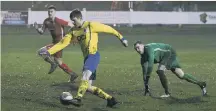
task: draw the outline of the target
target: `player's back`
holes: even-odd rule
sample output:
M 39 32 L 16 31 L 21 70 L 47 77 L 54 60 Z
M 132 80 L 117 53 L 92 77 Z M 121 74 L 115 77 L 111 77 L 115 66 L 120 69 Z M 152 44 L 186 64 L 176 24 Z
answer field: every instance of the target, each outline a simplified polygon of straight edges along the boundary
M 154 55 L 154 59 L 155 63 L 158 63 L 163 59 L 170 56 L 170 55 L 173 51 L 172 47 L 168 44 L 160 43 L 149 43 L 151 44 L 146 44 L 145 47 L 145 51 L 146 49 L 148 50 L 147 53 L 150 54 Z
M 171 45 L 163 43 L 148 43 L 150 44 L 146 44 L 145 46 L 150 47 L 155 50 L 161 50 L 159 49 L 163 50 L 166 50 L 171 49 Z

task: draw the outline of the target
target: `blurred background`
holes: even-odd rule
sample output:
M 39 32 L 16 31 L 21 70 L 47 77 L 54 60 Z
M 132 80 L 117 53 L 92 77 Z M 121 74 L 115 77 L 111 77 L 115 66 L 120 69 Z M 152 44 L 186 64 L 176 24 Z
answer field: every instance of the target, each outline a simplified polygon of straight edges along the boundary
M 196 36 L 205 37 L 209 35 L 215 35 L 216 25 L 216 15 L 214 15 L 216 11 L 216 1 L 132 1 L 134 2 L 126 1 L 1 1 L 1 35 L 11 35 L 24 36 L 22 35 L 40 36 L 35 30 L 32 26 L 33 20 L 29 24 L 29 16 L 34 12 L 44 11 L 44 16 L 38 15 L 30 18 L 35 18 L 39 19 L 43 21 L 47 15 L 47 8 L 50 4 L 56 6 L 58 15 L 63 13 L 63 11 L 68 12 L 76 8 L 87 11 L 88 12 L 95 11 L 91 16 L 94 20 L 94 13 L 96 12 L 98 18 L 95 20 L 100 21 L 101 14 L 100 12 L 106 11 L 107 12 L 132 12 L 136 13 L 143 12 L 159 12 L 163 13 L 168 12 L 186 12 L 199 13 L 194 17 L 190 17 L 196 19 L 197 24 L 178 24 L 178 21 L 174 24 L 170 24 L 154 23 L 154 22 L 149 24 L 141 23 L 143 24 L 136 23 L 138 24 L 120 24 L 118 23 L 124 21 L 120 19 L 123 18 L 127 23 L 130 18 L 126 15 L 118 15 L 119 22 L 117 20 L 116 24 L 107 24 L 114 27 L 126 36 L 137 36 L 139 40 L 144 39 L 147 43 L 146 38 L 140 38 L 154 34 L 158 37 L 162 36 L 166 37 L 168 36 L 170 37 L 179 35 L 180 36 Z M 104 38 L 104 48 L 111 43 L 115 43 L 115 40 L 111 40 Z M 105 21 L 114 21 L 109 19 L 115 19 L 116 15 L 112 16 L 106 15 L 102 19 Z M 171 16 L 172 18 L 167 17 L 161 21 L 172 21 L 173 17 L 177 20 L 179 18 Z M 205 21 L 206 16 L 210 17 L 214 24 Z M 147 18 L 148 14 L 143 16 L 141 22 L 146 22 L 145 18 Z M 160 42 L 163 40 L 157 39 L 153 40 L 149 39 L 149 42 L 156 42 L 157 40 Z M 142 17 L 138 15 L 133 18 L 138 20 Z M 45 38 L 42 38 L 43 40 L 50 41 L 49 37 Z M 48 31 L 43 35 L 50 36 Z M 158 14 L 160 20 L 160 16 L 163 17 L 166 15 Z M 67 16 L 65 18 L 69 19 L 68 14 L 62 14 Z M 179 46 L 184 48 L 180 42 Z M 134 38 L 128 38 L 133 41 L 134 41 Z M 29 9 L 33 12 L 28 13 Z M 202 22 L 202 16 L 205 19 Z M 193 23 L 193 19 L 189 21 Z M 55 15 L 61 18 L 62 16 Z M 111 17 L 108 19 L 105 17 Z M 185 18 L 186 21 L 189 18 Z M 9 38 L 5 38 L 6 41 Z M 172 40 L 169 41 L 172 42 Z
M 79 9 L 85 8 L 90 11 L 126 11 L 130 10 L 130 8 L 134 10 L 135 11 L 176 11 L 180 10 L 185 11 L 216 11 L 216 2 L 214 1 L 135 1 L 131 2 L 127 1 L 27 1 L 23 2 L 19 1 L 2 1 L 1 4 L 1 10 L 5 11 L 12 10 L 16 10 L 23 11 L 28 9 L 29 8 L 36 11 L 41 11 L 45 10 L 46 6 L 51 4 L 56 6 L 59 11 L 65 11 L 65 10 L 69 11 L 75 8 L 81 8 Z
M 47 8 L 50 4 L 56 6 L 58 14 L 61 14 L 65 11 L 69 12 L 74 9 L 77 8 L 91 12 L 91 11 L 95 11 L 97 15 L 100 14 L 96 20 L 99 21 L 102 14 L 100 12 L 106 11 L 111 12 L 111 11 L 116 12 L 149 12 L 147 11 L 156 12 L 195 12 L 200 13 L 195 17 L 190 17 L 197 19 L 198 24 L 166 24 L 154 23 L 154 22 L 149 24 L 141 23 L 143 24 L 136 23 L 138 24 L 118 24 L 118 22 L 122 22 L 121 18 L 125 20 L 126 22 L 130 21 L 130 17 L 124 15 L 118 15 L 118 21 L 114 24 L 107 24 L 114 27 L 122 33 L 126 35 L 131 35 L 135 36 L 140 35 L 156 34 L 160 36 L 161 35 L 173 34 L 185 35 L 191 34 L 200 36 L 200 34 L 216 34 L 215 30 L 216 30 L 216 15 L 210 15 L 216 11 L 216 1 L 132 1 L 134 2 L 126 1 L 1 1 L 1 35 L 18 35 L 22 36 L 24 34 L 29 34 L 33 35 L 38 36 L 37 32 L 35 30 L 32 26 L 33 20 L 29 24 L 29 19 L 33 12 L 45 11 L 44 12 L 44 16 L 38 15 L 30 18 L 36 18 L 35 20 L 39 19 L 43 21 L 47 15 Z M 114 21 L 109 19 L 115 19 L 116 15 L 112 16 L 106 15 L 102 19 L 105 21 Z M 205 21 L 206 17 L 207 16 L 211 17 L 211 21 L 215 22 L 212 24 Z M 145 18 L 147 18 L 148 14 L 143 16 L 141 22 L 146 22 Z M 134 18 L 138 20 L 142 18 L 137 14 Z M 167 19 L 161 21 L 172 21 L 173 15 L 171 20 L 169 17 Z M 158 14 L 159 18 L 165 16 L 164 14 Z M 89 15 L 94 19 L 95 13 Z M 65 18 L 69 19 L 68 14 L 63 14 L 63 15 L 67 16 Z M 46 31 L 45 35 L 50 36 L 48 31 Z M 201 22 L 203 16 L 205 22 Z M 211 12 L 208 15 L 204 12 Z M 193 23 L 193 19 L 189 21 Z M 30 9 L 32 12 L 28 12 Z M 108 19 L 105 17 L 111 17 Z M 188 18 L 185 18 L 187 22 Z M 63 17 L 59 16 L 61 18 Z

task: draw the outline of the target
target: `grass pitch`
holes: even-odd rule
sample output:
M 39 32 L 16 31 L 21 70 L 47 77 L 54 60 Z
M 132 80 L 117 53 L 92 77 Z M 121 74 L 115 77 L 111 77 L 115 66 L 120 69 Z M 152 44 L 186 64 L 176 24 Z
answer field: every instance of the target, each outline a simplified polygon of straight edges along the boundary
M 64 106 L 60 104 L 58 96 L 64 91 L 71 91 L 75 96 L 77 87 L 79 84 L 83 62 L 82 54 L 78 45 L 76 46 L 70 46 L 64 50 L 63 59 L 73 70 L 79 73 L 80 77 L 75 84 L 67 83 L 68 77 L 59 67 L 52 75 L 47 74 L 49 69 L 49 65 L 36 55 L 36 51 L 41 47 L 51 42 L 51 37 L 47 34 L 41 36 L 31 29 L 12 27 L 2 27 L 1 44 L 1 59 L 1 105 L 2 111 L 86 111 L 155 111 L 216 111 L 216 68 L 216 46 L 215 27 L 207 29 L 203 28 L 191 28 L 189 27 L 181 29 L 156 27 L 145 28 L 134 28 L 130 29 L 118 28 L 128 40 L 130 45 L 128 48 L 124 48 L 116 38 L 109 35 L 100 35 L 99 40 L 99 49 L 101 56 L 101 61 L 97 73 L 97 79 L 94 84 L 107 92 L 117 98 L 121 104 L 118 105 L 114 108 L 106 108 L 106 101 L 88 93 L 87 92 L 83 100 L 84 105 L 79 108 L 72 106 Z M 179 79 L 174 75 L 168 71 L 167 75 L 169 82 L 169 86 L 172 96 L 171 98 L 162 99 L 158 97 L 163 94 L 163 90 L 159 80 L 154 69 L 150 82 L 150 86 L 154 97 L 143 96 L 143 83 L 139 56 L 133 49 L 133 43 L 137 40 L 141 40 L 145 43 L 156 42 L 162 42 L 170 44 L 176 48 L 180 61 L 184 71 L 193 75 L 199 79 L 207 82 L 208 87 L 209 97 L 202 97 L 200 88 L 198 86 L 191 84 Z

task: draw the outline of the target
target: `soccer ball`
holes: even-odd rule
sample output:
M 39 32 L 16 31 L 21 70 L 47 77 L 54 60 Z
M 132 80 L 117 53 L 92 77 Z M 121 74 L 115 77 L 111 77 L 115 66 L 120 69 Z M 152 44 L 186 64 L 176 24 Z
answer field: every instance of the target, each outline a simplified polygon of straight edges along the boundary
M 73 97 L 71 93 L 69 92 L 62 92 L 62 94 L 60 96 L 60 100 L 61 104 L 65 105 L 69 105 L 70 104 L 69 101 L 73 99 Z

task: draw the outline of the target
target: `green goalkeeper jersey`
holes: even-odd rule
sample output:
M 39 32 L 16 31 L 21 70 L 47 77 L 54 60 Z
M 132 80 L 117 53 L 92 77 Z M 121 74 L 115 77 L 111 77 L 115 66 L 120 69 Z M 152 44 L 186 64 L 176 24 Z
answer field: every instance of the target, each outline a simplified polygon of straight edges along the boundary
M 175 50 L 168 44 L 160 43 L 149 43 L 151 44 L 146 44 L 144 47 L 144 52 L 141 56 L 141 63 L 143 71 L 143 74 L 146 75 L 150 75 L 151 71 L 152 73 L 153 66 L 154 64 L 159 63 L 165 65 L 166 67 L 172 65 L 168 63 L 172 63 L 172 60 L 175 60 L 176 54 Z

